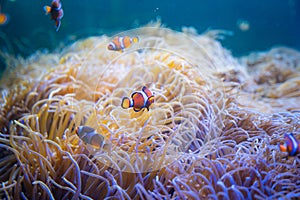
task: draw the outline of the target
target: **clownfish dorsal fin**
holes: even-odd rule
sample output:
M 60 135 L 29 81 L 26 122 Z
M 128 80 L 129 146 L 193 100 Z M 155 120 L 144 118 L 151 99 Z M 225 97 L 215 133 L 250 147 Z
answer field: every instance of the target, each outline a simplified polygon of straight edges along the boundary
M 143 92 L 147 93 L 148 88 L 145 86 L 143 86 L 142 89 Z
M 145 86 L 143 86 L 142 91 L 146 94 L 148 98 L 151 96 L 152 96 L 152 92 Z

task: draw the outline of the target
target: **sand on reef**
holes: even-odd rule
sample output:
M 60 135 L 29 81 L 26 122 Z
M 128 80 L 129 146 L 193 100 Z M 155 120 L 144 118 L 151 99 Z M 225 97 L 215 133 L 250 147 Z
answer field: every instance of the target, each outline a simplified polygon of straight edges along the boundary
M 107 45 L 112 39 L 106 36 L 93 37 L 77 42 L 55 54 L 47 54 L 37 53 L 26 59 L 7 57 L 7 61 L 12 69 L 7 70 L 1 78 L 0 139 L 0 197 L 18 199 L 102 199 L 106 197 L 125 199 L 235 199 L 296 198 L 300 196 L 300 173 L 299 156 L 289 157 L 278 149 L 278 143 L 284 143 L 284 133 L 293 132 L 296 138 L 300 140 L 300 53 L 292 49 L 281 47 L 235 59 L 216 39 L 223 32 L 211 31 L 200 35 L 191 29 L 183 29 L 183 32 L 176 32 L 156 24 L 152 24 L 141 28 L 123 32 L 120 36 L 139 36 L 139 42 L 122 52 L 107 51 Z M 124 109 L 120 106 L 122 98 L 140 90 L 145 85 L 155 94 L 155 101 L 149 108 L 136 113 L 131 109 Z M 106 148 L 96 149 L 92 146 L 83 142 L 75 133 L 75 128 L 81 125 L 90 126 L 105 138 Z

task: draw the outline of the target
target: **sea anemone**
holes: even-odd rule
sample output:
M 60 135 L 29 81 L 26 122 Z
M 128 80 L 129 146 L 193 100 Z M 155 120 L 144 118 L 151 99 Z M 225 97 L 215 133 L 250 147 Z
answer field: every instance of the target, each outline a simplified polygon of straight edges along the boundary
M 258 199 L 288 197 L 295 198 L 300 196 L 300 173 L 299 156 L 290 157 L 279 151 L 277 144 L 283 141 L 284 132 L 300 132 L 300 89 L 300 53 L 286 48 L 273 49 L 268 52 L 236 59 L 217 40 L 218 32 L 210 32 L 199 35 L 189 29 L 182 32 L 176 32 L 158 25 L 151 25 L 119 34 L 121 35 L 139 35 L 140 41 L 122 53 L 106 50 L 110 39 L 106 36 L 94 37 L 79 41 L 55 54 L 36 53 L 28 59 L 8 59 L 14 67 L 1 79 L 0 156 L 1 198 L 26 199 L 102 199 L 106 197 L 124 199 Z M 146 86 L 154 92 L 155 101 L 149 108 L 138 112 L 120 107 L 122 98 L 142 88 Z M 96 149 L 81 140 L 76 134 L 75 128 L 82 125 L 90 126 L 103 136 L 109 147 L 105 149 Z

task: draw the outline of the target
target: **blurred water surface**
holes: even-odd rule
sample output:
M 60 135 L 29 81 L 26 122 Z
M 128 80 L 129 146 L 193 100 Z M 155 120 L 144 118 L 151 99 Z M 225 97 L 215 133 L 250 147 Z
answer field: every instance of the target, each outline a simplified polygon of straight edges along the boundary
M 193 27 L 200 33 L 209 29 L 222 29 L 232 31 L 234 34 L 225 38 L 222 42 L 225 47 L 232 51 L 234 55 L 238 56 L 247 54 L 253 51 L 266 50 L 275 46 L 287 46 L 300 50 L 300 0 L 271 0 L 261 1 L 257 0 L 249 1 L 229 0 L 225 1 L 219 0 L 192 0 L 188 1 L 172 0 L 160 1 L 162 0 L 133 0 L 129 1 L 119 0 L 85 0 L 61 1 L 64 9 L 64 16 L 62 20 L 62 24 L 58 32 L 55 31 L 54 23 L 48 15 L 46 17 L 42 6 L 51 4 L 51 0 L 32 1 L 34 0 L 1 0 L 1 12 L 10 15 L 9 23 L 0 27 L 0 50 L 14 55 L 20 55 L 25 57 L 30 55 L 38 50 L 46 50 L 51 51 L 69 44 L 81 38 L 92 36 L 105 34 L 112 35 L 117 32 L 138 27 L 158 18 L 168 27 L 177 30 L 181 30 L 182 26 Z M 2 70 L 6 67 L 2 58 L 0 64 Z M 245 31 L 243 27 L 247 27 Z

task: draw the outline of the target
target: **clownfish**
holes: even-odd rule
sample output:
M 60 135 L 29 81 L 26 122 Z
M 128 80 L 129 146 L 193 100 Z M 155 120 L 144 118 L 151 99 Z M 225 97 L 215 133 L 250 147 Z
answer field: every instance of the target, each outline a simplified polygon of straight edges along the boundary
M 8 14 L 2 13 L 2 6 L 0 3 L 0 26 L 5 25 L 8 23 L 9 19 L 9 15 Z
M 104 136 L 103 136 L 100 134 L 94 129 L 88 126 L 78 126 L 75 131 L 78 136 L 83 142 L 92 146 L 97 149 L 101 148 L 105 143 L 104 142 Z
M 126 109 L 132 107 L 135 112 L 138 112 L 144 108 L 148 108 L 147 109 L 149 112 L 149 107 L 153 102 L 154 104 L 154 96 L 152 92 L 145 86 L 143 86 L 142 91 L 132 93 L 131 98 L 131 99 L 127 97 L 123 97 L 121 105 L 122 108 Z
M 118 51 L 124 51 L 124 49 L 130 47 L 132 43 L 137 43 L 139 41 L 138 37 L 134 37 L 132 38 L 128 36 L 123 36 L 125 37 L 119 36 L 116 37 L 109 43 L 107 48 L 109 49 L 107 50 Z
M 296 139 L 292 133 L 288 133 L 290 134 L 286 134 L 284 135 L 285 141 L 286 142 L 282 145 L 283 144 L 279 144 L 279 147 L 280 151 L 284 152 L 288 152 L 289 157 L 290 156 L 294 156 L 298 153 L 300 152 L 300 142 Z
M 62 5 L 60 1 L 61 0 L 53 0 L 51 4 L 51 6 L 44 6 L 45 14 L 50 14 L 51 18 L 51 19 L 55 21 L 56 29 L 56 31 L 58 31 L 60 27 L 61 23 L 61 20 L 63 16 L 63 12 Z
M 7 24 L 9 20 L 9 16 L 7 14 L 1 13 L 0 14 L 0 25 L 6 25 Z

